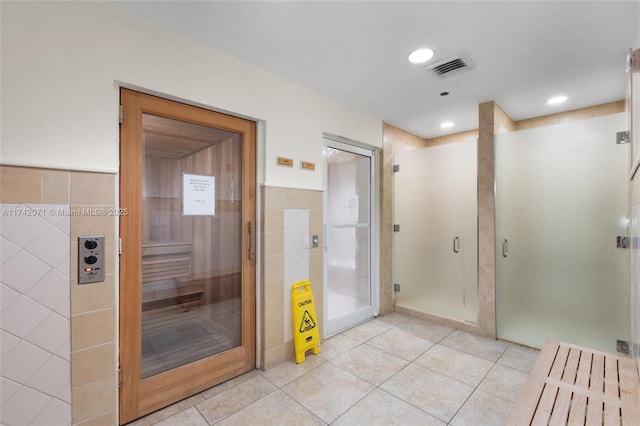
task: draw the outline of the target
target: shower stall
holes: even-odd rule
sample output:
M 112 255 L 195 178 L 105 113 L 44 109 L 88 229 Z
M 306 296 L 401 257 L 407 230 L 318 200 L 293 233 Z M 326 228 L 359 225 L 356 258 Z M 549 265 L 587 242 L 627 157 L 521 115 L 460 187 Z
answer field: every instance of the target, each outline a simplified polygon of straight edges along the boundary
M 500 134 L 495 137 L 495 286 L 496 331 L 498 339 L 541 348 L 546 338 L 556 339 L 615 353 L 618 340 L 628 340 L 628 250 L 620 247 L 628 240 L 628 203 L 629 145 L 616 143 L 616 133 L 627 129 L 625 113 L 620 113 Z M 479 309 L 489 303 L 478 294 L 478 227 L 487 225 L 478 221 L 477 176 L 477 141 L 465 141 L 397 153 L 393 158 L 397 169 L 393 175 L 394 255 L 393 270 L 396 306 L 414 312 L 471 325 L 478 325 Z M 480 247 L 492 246 L 485 241 Z
M 628 145 L 616 143 L 616 133 L 626 129 L 625 114 L 616 114 L 497 135 L 495 141 L 496 215 L 496 313 L 498 338 L 540 348 L 548 338 L 569 342 L 609 352 L 616 352 L 616 339 L 627 340 L 627 302 L 628 251 L 620 247 L 628 233 Z
M 395 305 L 413 311 L 457 321 L 475 324 L 478 320 L 477 261 L 477 140 L 471 140 L 402 152 L 395 155 L 394 160 L 397 170 L 394 174 L 394 221 L 396 228 L 394 235 L 394 282 L 396 286 Z

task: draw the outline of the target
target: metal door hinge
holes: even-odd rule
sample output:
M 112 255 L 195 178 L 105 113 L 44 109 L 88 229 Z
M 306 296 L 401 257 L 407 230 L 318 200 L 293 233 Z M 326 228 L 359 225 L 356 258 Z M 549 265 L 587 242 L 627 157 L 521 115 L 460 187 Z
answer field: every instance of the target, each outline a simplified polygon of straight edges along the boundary
M 124 115 L 123 106 L 121 105 L 119 105 L 119 124 L 123 124 L 124 119 Z
M 400 170 L 400 166 L 399 164 L 395 164 L 394 166 L 393 164 L 393 170 L 394 174 L 395 172 L 399 172 Z
M 393 287 L 393 291 L 396 293 L 399 293 L 400 291 L 400 284 L 394 283 Z
M 398 224 L 394 224 L 393 227 L 393 232 L 400 232 L 400 225 Z
M 616 144 L 625 144 L 629 143 L 629 131 L 622 131 L 616 133 Z
M 629 354 L 630 352 L 629 342 L 627 341 L 622 340 L 618 339 L 616 343 L 617 351 L 617 352 L 625 354 Z
M 122 238 L 119 238 L 118 241 L 118 254 L 121 255 L 122 255 Z
M 118 370 L 118 387 L 121 387 L 122 385 L 122 370 L 120 367 Z

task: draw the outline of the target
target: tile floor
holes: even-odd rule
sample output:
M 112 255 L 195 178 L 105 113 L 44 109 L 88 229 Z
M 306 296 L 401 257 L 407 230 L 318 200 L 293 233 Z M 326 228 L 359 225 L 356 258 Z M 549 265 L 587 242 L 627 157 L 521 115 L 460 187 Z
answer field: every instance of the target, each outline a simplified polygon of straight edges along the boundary
M 134 426 L 215 425 L 390 425 L 503 425 L 537 355 L 537 351 L 483 338 L 446 327 L 429 323 L 397 314 L 377 318 L 327 339 L 319 356 L 308 354 L 304 363 L 297 364 L 292 359 L 266 371 L 255 370 L 133 422 Z

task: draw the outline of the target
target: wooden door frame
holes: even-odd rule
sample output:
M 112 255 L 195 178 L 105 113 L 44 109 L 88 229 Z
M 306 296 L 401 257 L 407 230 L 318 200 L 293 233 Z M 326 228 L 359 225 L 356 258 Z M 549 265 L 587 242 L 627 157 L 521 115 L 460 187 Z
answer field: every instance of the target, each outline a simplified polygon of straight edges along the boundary
M 256 124 L 250 121 L 122 88 L 120 92 L 123 118 L 120 130 L 120 208 L 128 210 L 128 215 L 120 217 L 120 232 L 122 251 L 120 258 L 119 287 L 120 291 L 119 304 L 119 361 L 120 365 L 119 422 L 123 424 L 236 376 L 255 367 L 256 351 L 255 301 L 256 297 L 256 260 L 250 253 L 255 235 L 256 206 Z M 141 290 L 142 229 L 142 112 L 146 112 L 191 123 L 210 126 L 243 134 L 242 155 L 243 159 L 242 226 L 242 294 L 243 313 L 242 336 L 242 345 L 211 357 L 141 380 Z

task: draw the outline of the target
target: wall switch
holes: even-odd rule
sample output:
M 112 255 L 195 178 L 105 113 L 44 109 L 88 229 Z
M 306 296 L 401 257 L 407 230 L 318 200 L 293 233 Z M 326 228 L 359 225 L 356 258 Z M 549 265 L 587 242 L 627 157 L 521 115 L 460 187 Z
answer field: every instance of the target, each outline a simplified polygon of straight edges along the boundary
M 303 238 L 303 248 L 308 249 L 309 247 L 309 235 L 304 235 Z
M 104 240 L 104 236 L 80 236 L 78 239 L 78 284 L 85 284 L 105 281 L 104 257 L 105 255 Z

